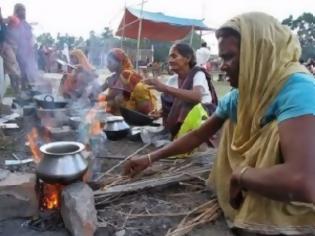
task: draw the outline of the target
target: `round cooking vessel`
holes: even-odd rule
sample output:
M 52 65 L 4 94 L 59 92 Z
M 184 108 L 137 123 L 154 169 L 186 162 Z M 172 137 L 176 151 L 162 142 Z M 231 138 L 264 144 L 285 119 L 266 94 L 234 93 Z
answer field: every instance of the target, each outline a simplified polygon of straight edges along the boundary
M 38 95 L 34 96 L 34 99 L 37 105 L 42 108 L 47 109 L 64 108 L 67 104 L 68 103 L 63 97 L 50 95 L 51 94 L 40 94 L 42 95 Z
M 51 183 L 69 184 L 78 180 L 82 180 L 83 175 L 84 175 L 88 168 L 88 164 L 85 158 L 83 157 L 82 152 L 86 147 L 81 143 L 77 142 L 61 141 L 63 142 L 54 142 L 46 144 L 40 147 L 40 151 L 43 153 L 43 157 L 39 164 L 37 168 L 37 174 L 39 178 L 46 182 Z
M 122 116 L 126 122 L 130 125 L 135 126 L 160 126 L 160 124 L 156 123 L 154 123 L 154 119 L 149 116 L 133 110 L 128 109 L 124 107 L 120 107 L 120 111 Z
M 110 116 L 105 119 L 104 131 L 108 139 L 114 141 L 119 140 L 125 137 L 129 134 L 130 128 L 128 124 L 124 121 L 123 117 L 119 116 Z

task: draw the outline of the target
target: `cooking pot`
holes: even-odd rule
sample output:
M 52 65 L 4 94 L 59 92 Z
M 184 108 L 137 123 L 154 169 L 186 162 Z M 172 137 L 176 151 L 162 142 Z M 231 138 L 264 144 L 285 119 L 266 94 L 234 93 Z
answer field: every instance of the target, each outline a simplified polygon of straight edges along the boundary
M 42 108 L 47 109 L 64 108 L 67 104 L 68 103 L 63 97 L 50 95 L 51 94 L 40 94 L 42 95 L 38 95 L 34 96 L 34 99 L 37 105 Z
M 40 147 L 43 157 L 37 167 L 36 171 L 39 178 L 46 182 L 51 183 L 69 184 L 78 180 L 82 180 L 83 175 L 84 175 L 88 168 L 88 164 L 87 161 L 82 154 L 82 151 L 86 148 L 82 143 L 76 142 L 63 141 L 61 142 L 52 142 L 44 145 Z
M 125 108 L 126 107 L 120 107 L 120 110 L 121 114 L 125 120 L 129 125 L 138 126 L 159 126 L 161 125 L 157 123 L 153 123 L 154 119 L 149 116 L 139 112 Z
M 74 129 L 78 129 L 80 125 L 82 122 L 82 118 L 78 116 L 73 116 L 75 117 L 70 117 L 69 120 L 70 122 L 70 126 Z
M 121 139 L 125 137 L 129 134 L 130 128 L 128 124 L 124 121 L 123 117 L 119 116 L 110 116 L 105 119 L 104 131 L 106 135 L 109 140 L 117 140 Z

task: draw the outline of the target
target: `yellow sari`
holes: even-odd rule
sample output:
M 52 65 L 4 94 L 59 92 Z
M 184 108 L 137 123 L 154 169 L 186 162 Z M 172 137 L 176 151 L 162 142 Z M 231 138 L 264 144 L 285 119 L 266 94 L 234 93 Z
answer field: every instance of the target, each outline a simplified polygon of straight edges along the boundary
M 224 126 L 217 158 L 210 179 L 216 190 L 219 203 L 227 219 L 233 226 L 255 232 L 267 234 L 303 234 L 315 232 L 315 213 L 313 209 L 305 204 L 300 205 L 272 200 L 249 190 L 246 194 L 244 202 L 239 210 L 234 210 L 229 203 L 229 188 L 230 180 L 233 170 L 239 166 L 250 166 L 256 168 L 267 168 L 280 163 L 278 124 L 274 121 L 261 128 L 260 121 L 264 114 L 291 74 L 298 72 L 307 72 L 305 68 L 298 63 L 301 51 L 299 42 L 289 29 L 272 17 L 262 13 L 247 13 L 239 16 L 226 23 L 222 28 L 231 28 L 239 32 L 241 36 L 239 83 L 239 98 L 237 112 L 237 124 L 228 120 Z

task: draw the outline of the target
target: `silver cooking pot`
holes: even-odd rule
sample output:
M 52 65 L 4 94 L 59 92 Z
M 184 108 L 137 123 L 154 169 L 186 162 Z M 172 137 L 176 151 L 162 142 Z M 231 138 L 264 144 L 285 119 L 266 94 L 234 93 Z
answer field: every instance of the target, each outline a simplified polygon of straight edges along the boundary
M 129 134 L 130 128 L 128 124 L 124 121 L 123 117 L 119 116 L 110 116 L 105 119 L 104 131 L 108 139 L 115 141 L 115 140 L 119 140 L 125 137 Z
M 77 180 L 81 180 L 88 168 L 88 164 L 87 161 L 82 154 L 82 152 L 85 148 L 84 144 L 77 142 L 72 142 L 64 141 L 62 142 L 54 142 L 46 144 L 40 147 L 40 151 L 43 153 L 43 157 L 39 164 L 37 168 L 37 174 L 39 178 L 46 182 L 51 183 L 69 184 Z

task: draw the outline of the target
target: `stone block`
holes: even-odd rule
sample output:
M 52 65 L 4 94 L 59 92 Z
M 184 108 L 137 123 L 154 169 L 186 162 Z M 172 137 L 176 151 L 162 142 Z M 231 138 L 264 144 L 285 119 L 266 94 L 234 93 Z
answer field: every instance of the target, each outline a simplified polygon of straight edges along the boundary
M 0 180 L 0 220 L 17 217 L 30 217 L 38 214 L 38 199 L 35 190 L 36 178 L 35 174 L 27 173 L 9 173 L 6 171 L 0 169 L 0 172 L 5 173 L 1 177 L 6 176 Z
M 66 228 L 70 231 L 72 235 L 77 236 L 93 236 L 96 230 L 97 226 L 97 212 L 95 208 L 95 205 L 93 192 L 90 187 L 86 184 L 82 182 L 71 184 L 65 187 L 62 192 L 61 213 Z

